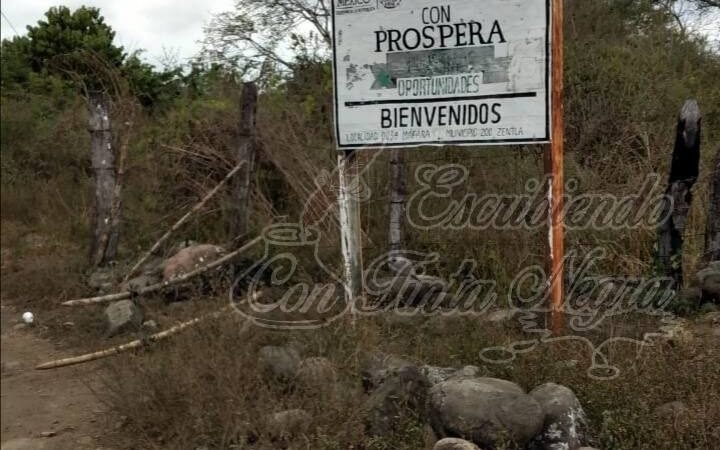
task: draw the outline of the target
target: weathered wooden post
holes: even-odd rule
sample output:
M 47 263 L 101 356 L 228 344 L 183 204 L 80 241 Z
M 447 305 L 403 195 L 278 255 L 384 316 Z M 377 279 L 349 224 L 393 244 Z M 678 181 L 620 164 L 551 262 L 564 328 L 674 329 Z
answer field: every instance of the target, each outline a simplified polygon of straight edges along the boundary
M 691 190 L 697 179 L 699 171 L 701 128 L 701 114 L 697 102 L 693 100 L 687 100 L 680 111 L 677 123 L 675 144 L 673 152 L 668 184 L 663 202 L 661 220 L 658 229 L 657 264 L 663 275 L 673 278 L 676 288 L 680 288 L 683 283 L 682 255 L 683 235 L 692 201 L 692 194 Z
M 245 82 L 243 86 L 241 105 L 241 114 L 238 135 L 238 147 L 236 155 L 237 164 L 244 163 L 235 177 L 234 190 L 234 200 L 236 204 L 235 214 L 232 220 L 232 237 L 245 236 L 248 230 L 249 200 L 255 166 L 256 150 L 256 132 L 257 88 L 254 82 Z
M 116 187 L 116 172 L 110 115 L 110 99 L 106 93 L 95 91 L 88 94 L 88 125 L 91 138 L 91 163 L 94 179 L 94 208 L 91 221 L 92 231 L 90 250 L 90 264 L 94 267 L 102 265 L 116 258 L 119 230 L 114 215 L 119 215 L 121 211 L 113 211 L 113 200 Z
M 716 261 L 720 260 L 720 146 L 717 146 L 715 160 L 713 164 L 709 183 L 710 187 L 710 196 L 707 220 L 705 242 L 705 257 L 706 261 Z
M 390 153 L 390 192 L 389 247 L 391 252 L 397 252 L 401 250 L 404 237 L 403 229 L 405 216 L 407 191 L 404 154 L 403 150 L 397 149 L 392 149 Z

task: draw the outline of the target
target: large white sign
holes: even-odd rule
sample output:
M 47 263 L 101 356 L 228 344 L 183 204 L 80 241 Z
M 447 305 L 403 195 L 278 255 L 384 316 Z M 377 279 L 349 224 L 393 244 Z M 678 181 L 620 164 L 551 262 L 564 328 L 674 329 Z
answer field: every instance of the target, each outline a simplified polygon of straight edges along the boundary
M 550 124 L 550 0 L 333 0 L 335 118 L 338 147 L 342 149 L 431 145 L 471 145 L 549 142 Z

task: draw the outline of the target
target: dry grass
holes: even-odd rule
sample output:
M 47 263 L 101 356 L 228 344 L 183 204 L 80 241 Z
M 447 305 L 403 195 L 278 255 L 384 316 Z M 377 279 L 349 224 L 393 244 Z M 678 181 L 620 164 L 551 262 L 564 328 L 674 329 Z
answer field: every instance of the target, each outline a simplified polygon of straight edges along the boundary
M 478 320 L 464 320 L 438 330 L 436 319 L 417 326 L 392 326 L 380 319 L 363 319 L 352 327 L 346 321 L 319 330 L 303 332 L 272 332 L 255 327 L 243 333 L 239 318 L 230 316 L 215 323 L 209 323 L 157 347 L 112 361 L 106 383 L 110 403 L 117 413 L 129 417 L 126 430 L 128 448 L 175 448 L 332 449 L 423 449 L 423 427 L 409 411 L 403 429 L 388 439 L 369 439 L 363 435 L 363 396 L 358 375 L 363 353 L 381 350 L 421 362 L 442 366 L 480 365 L 485 375 L 512 380 L 527 389 L 550 380 L 574 388 L 589 415 L 594 443 L 604 449 L 714 449 L 720 421 L 720 363 L 717 338 L 695 340 L 692 344 L 661 345 L 640 351 L 624 343 L 610 349 L 611 362 L 621 368 L 620 378 L 600 382 L 587 377 L 590 357 L 588 347 L 570 342 L 547 345 L 525 355 L 508 365 L 487 365 L 477 356 L 484 347 L 520 337 L 514 327 L 481 325 Z M 291 344 L 302 349 L 305 356 L 326 356 L 339 370 L 341 387 L 324 386 L 319 389 L 276 381 L 258 369 L 256 352 L 261 345 Z M 269 414 L 291 408 L 304 408 L 314 417 L 309 432 L 286 442 L 271 439 L 264 418 Z M 657 417 L 653 411 L 658 405 L 675 400 L 684 401 L 690 411 L 676 419 Z M 562 363 L 577 360 L 576 367 Z

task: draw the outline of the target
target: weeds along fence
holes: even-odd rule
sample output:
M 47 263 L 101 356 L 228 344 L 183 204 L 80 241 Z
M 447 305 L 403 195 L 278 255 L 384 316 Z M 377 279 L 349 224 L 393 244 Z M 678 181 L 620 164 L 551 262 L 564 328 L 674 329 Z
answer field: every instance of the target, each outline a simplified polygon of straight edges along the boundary
M 248 235 L 256 235 L 273 222 L 297 222 L 315 226 L 322 232 L 317 251 L 336 268 L 341 267 L 337 215 L 337 158 L 328 117 L 322 114 L 323 107 L 313 104 L 310 111 L 289 107 L 266 93 L 260 96 L 257 122 L 257 168 L 253 182 Z M 223 178 L 233 165 L 241 93 L 236 91 L 218 104 L 204 104 L 202 117 L 184 113 L 168 118 L 176 125 L 165 130 L 183 130 L 170 138 L 153 144 L 161 150 L 141 163 L 129 184 L 152 185 L 167 197 L 169 204 L 154 205 L 167 212 L 152 223 L 141 221 L 147 229 L 157 230 L 178 217 L 177 211 L 187 209 Z M 506 284 L 524 267 L 543 264 L 547 237 L 545 227 L 501 229 L 479 229 L 468 226 L 421 229 L 404 220 L 404 250 L 439 253 L 439 261 L 432 269 L 436 275 L 446 277 L 453 273 L 466 258 L 478 262 L 476 276 Z M 460 202 L 467 196 L 528 196 L 528 180 L 543 184 L 542 151 L 537 145 L 518 148 L 491 147 L 479 148 L 424 148 L 404 150 L 408 200 L 422 188 L 418 180 L 419 170 L 430 165 L 436 167 L 454 164 L 465 168 L 468 177 L 454 187 L 447 198 L 435 198 L 426 204 L 435 215 L 446 210 L 451 201 Z M 648 148 L 639 153 L 631 146 L 591 157 L 573 151 L 571 137 L 566 158 L 566 178 L 574 184 L 571 195 L 592 194 L 621 197 L 638 195 L 652 173 L 658 174 L 656 190 L 645 192 L 647 196 L 661 194 L 665 186 L 672 145 L 671 130 L 662 143 L 660 137 L 644 141 Z M 597 246 L 605 249 L 608 256 L 597 268 L 602 274 L 638 276 L 653 272 L 656 232 L 654 225 L 637 228 L 597 228 L 569 229 L 566 238 L 567 251 L 584 253 Z M 387 252 L 390 214 L 390 151 L 366 150 L 358 153 L 358 163 L 362 171 L 363 200 L 361 206 L 363 258 L 366 264 Z M 695 198 L 685 233 L 685 267 L 689 276 L 699 264 L 704 248 L 705 220 L 708 202 L 707 190 L 711 155 L 705 151 L 699 178 L 694 188 Z M 229 191 L 221 195 L 188 224 L 180 236 L 197 241 L 229 242 L 233 237 L 230 230 L 233 196 Z M 158 236 L 151 231 L 137 234 L 133 245 L 147 245 L 148 236 Z M 144 212 L 134 208 L 127 213 L 130 220 Z M 416 213 L 409 202 L 408 218 Z M 622 146 L 631 138 L 624 138 L 617 146 Z
M 166 229 L 219 182 L 235 164 L 241 91 L 235 82 L 219 82 L 206 97 L 195 99 L 155 117 L 144 114 L 138 117 L 130 144 L 124 191 L 120 257 L 130 259 L 149 247 Z M 340 267 L 339 238 L 336 219 L 337 157 L 333 142 L 330 98 L 316 91 L 284 89 L 260 93 L 257 120 L 257 167 L 251 193 L 248 235 L 256 236 L 271 223 L 282 221 L 316 223 L 323 232 L 319 251 L 336 267 Z M 8 179 L 27 179 L 23 174 L 37 170 L 40 159 L 49 167 L 46 186 L 41 188 L 41 178 L 28 181 L 39 189 L 24 189 L 21 196 L 5 195 L 19 190 L 3 179 L 3 210 L 34 223 L 48 223 L 48 232 L 62 231 L 64 239 L 77 241 L 85 233 L 84 210 L 90 204 L 86 174 L 87 129 L 83 126 L 84 106 L 80 103 L 67 108 L 50 131 L 40 130 L 37 157 L 26 155 L 9 158 L 3 153 L 3 175 L 17 173 Z M 602 125 L 613 130 L 615 140 L 604 135 L 601 147 L 590 126 L 570 100 L 565 178 L 578 180 L 577 193 L 637 195 L 649 173 L 658 173 L 662 190 L 666 181 L 674 134 L 672 123 L 678 104 L 668 105 L 665 126 L 618 121 Z M 442 257 L 434 270 L 446 278 L 466 257 L 478 261 L 477 275 L 505 283 L 524 267 L 542 263 L 546 242 L 545 229 L 436 229 L 420 230 L 405 223 L 405 249 L 438 253 Z M 466 194 L 525 194 L 528 180 L 541 180 L 543 170 L 540 148 L 530 146 L 522 148 L 424 148 L 403 150 L 409 197 L 419 189 L 416 173 L 424 165 L 460 164 L 467 169 L 467 180 L 455 188 L 448 199 L 433 199 L 433 207 L 442 212 L 450 200 L 461 200 Z M 608 274 L 641 275 L 651 272 L 656 229 L 599 229 L 567 230 L 567 251 L 604 247 L 609 255 L 600 270 Z M 362 177 L 370 195 L 361 205 L 363 256 L 366 263 L 387 252 L 390 202 L 390 151 L 369 150 L 358 153 L 360 165 L 371 163 Z M 685 232 L 684 256 L 687 280 L 698 265 L 703 252 L 708 196 L 708 180 L 712 158 L 712 129 L 703 142 L 700 176 L 693 190 L 694 200 Z M 211 201 L 178 232 L 178 239 L 220 243 L 232 241 L 233 193 L 227 189 Z M 19 102 L 3 102 L 3 118 L 32 121 Z M 78 169 L 72 173 L 75 180 L 62 180 L 62 173 L 69 165 Z M 49 216 L 62 217 L 61 224 L 50 227 Z M 32 204 L 43 205 L 42 210 L 32 210 Z M 15 135 L 3 133 L 3 141 Z M 48 151 L 58 146 L 59 153 Z

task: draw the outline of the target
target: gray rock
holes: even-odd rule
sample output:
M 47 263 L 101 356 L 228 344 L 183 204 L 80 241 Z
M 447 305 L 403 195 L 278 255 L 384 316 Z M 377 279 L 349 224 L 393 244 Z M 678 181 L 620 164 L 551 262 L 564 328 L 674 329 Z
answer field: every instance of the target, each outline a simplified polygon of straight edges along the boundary
M 403 367 L 414 366 L 414 364 L 397 356 L 385 354 L 381 352 L 373 352 L 365 356 L 361 368 L 361 374 L 364 388 L 368 391 L 379 387 L 388 376 L 398 369 Z
M 418 367 L 412 365 L 408 365 L 387 371 L 384 378 L 377 389 L 372 392 L 365 405 L 366 417 L 366 431 L 371 436 L 389 436 L 396 430 L 409 412 L 414 416 L 424 417 L 428 386 L 424 375 Z
M 672 401 L 659 406 L 655 410 L 655 415 L 660 418 L 670 421 L 682 420 L 686 419 L 689 413 L 689 409 L 683 402 L 679 401 Z
M 713 262 L 707 267 L 697 273 L 697 278 L 699 286 L 703 293 L 703 297 L 716 300 L 720 299 L 720 262 Z
M 308 387 L 325 388 L 333 389 L 337 379 L 337 372 L 331 361 L 323 357 L 311 357 L 302 360 L 298 366 L 296 377 L 301 384 Z
M 429 393 L 429 418 L 435 432 L 439 437 L 461 437 L 481 446 L 493 447 L 500 442 L 509 441 L 521 446 L 526 444 L 542 430 L 544 415 L 542 408 L 535 399 L 528 395 L 517 385 L 508 381 L 492 378 L 460 378 L 447 380 L 432 387 Z
M 154 333 L 155 332 L 159 329 L 158 324 L 153 320 L 148 320 L 142 323 L 142 329 L 148 332 Z
M 96 268 L 87 278 L 87 286 L 100 292 L 106 292 L 112 290 L 115 282 L 115 277 L 114 270 L 109 267 Z
M 436 443 L 433 448 L 433 450 L 480 450 L 478 446 L 471 442 L 462 439 L 454 438 L 444 438 Z
M 449 379 L 454 374 L 458 371 L 456 368 L 450 367 L 439 367 L 427 365 L 421 366 L 421 369 L 423 374 L 426 378 L 430 387 L 434 386 Z
M 537 387 L 529 393 L 542 407 L 545 417 L 542 434 L 538 438 L 536 448 L 547 450 L 576 450 L 580 448 L 587 432 L 587 424 L 584 411 L 579 401 L 572 390 L 564 386 L 553 383 L 547 383 Z
M 121 284 L 120 289 L 122 291 L 127 291 L 136 292 L 144 288 L 157 283 L 161 281 L 161 278 L 159 276 L 147 275 L 140 275 Z
M 450 379 L 469 378 L 479 377 L 483 373 L 482 369 L 476 366 L 466 366 L 460 369 L 449 367 L 438 367 L 426 365 L 421 367 L 424 375 L 425 375 L 430 386 L 433 386 Z
M 130 330 L 138 330 L 143 322 L 143 311 L 131 300 L 121 300 L 111 304 L 104 310 L 104 315 L 106 327 L 106 333 L 108 337 Z
M 267 431 L 272 439 L 284 439 L 302 435 L 308 431 L 313 417 L 303 409 L 292 409 L 274 413 L 266 418 Z
M 301 359 L 300 354 L 293 348 L 288 347 L 266 346 L 260 349 L 258 353 L 259 366 L 273 375 L 274 377 L 285 380 L 290 380 L 295 379 Z

